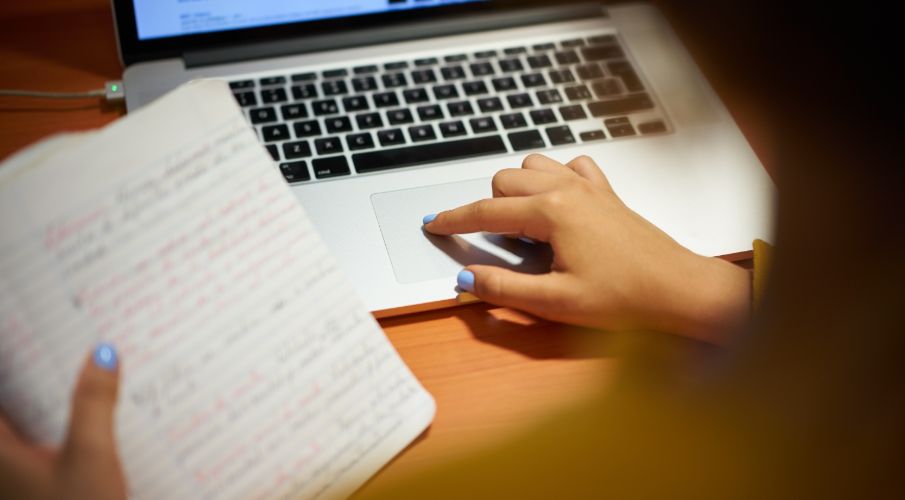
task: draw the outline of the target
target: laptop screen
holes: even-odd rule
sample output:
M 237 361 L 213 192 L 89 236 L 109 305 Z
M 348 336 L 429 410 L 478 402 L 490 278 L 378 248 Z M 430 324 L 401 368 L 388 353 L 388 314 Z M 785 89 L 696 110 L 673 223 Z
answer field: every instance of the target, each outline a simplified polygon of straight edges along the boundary
M 254 0 L 133 0 L 138 40 L 149 40 L 180 36 L 321 20 L 420 8 L 431 8 L 453 4 L 475 3 L 483 0 Z

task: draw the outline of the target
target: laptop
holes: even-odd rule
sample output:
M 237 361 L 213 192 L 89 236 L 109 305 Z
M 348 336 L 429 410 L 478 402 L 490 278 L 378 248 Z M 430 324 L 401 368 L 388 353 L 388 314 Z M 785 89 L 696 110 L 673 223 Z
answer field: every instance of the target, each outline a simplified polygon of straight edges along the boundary
M 485 233 L 446 237 L 429 236 L 421 229 L 423 216 L 491 196 L 491 178 L 499 169 L 519 167 L 525 155 L 536 151 L 563 162 L 584 154 L 595 159 L 625 203 L 694 252 L 717 257 L 749 250 L 754 239 L 770 239 L 775 187 L 730 116 L 660 13 L 648 4 L 603 5 L 597 2 L 483 0 L 213 0 L 197 1 L 113 0 L 128 110 L 135 110 L 190 79 L 213 78 L 228 82 L 250 125 L 369 307 L 379 317 L 457 304 L 456 275 L 467 264 L 488 263 L 532 273 L 549 270 L 550 248 Z

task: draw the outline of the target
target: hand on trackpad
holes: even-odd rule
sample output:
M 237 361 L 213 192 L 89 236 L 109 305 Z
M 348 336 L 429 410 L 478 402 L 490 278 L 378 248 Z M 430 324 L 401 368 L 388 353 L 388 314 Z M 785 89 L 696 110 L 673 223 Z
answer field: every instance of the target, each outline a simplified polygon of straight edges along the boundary
M 435 213 L 491 196 L 491 182 L 489 177 L 467 181 L 374 194 L 371 199 L 397 281 L 404 284 L 455 276 L 465 265 L 478 264 L 494 265 L 528 273 L 541 273 L 549 271 L 552 260 L 552 251 L 548 245 L 528 243 L 499 235 L 487 233 L 477 233 L 449 236 L 432 235 L 421 230 L 422 216 L 426 214 Z

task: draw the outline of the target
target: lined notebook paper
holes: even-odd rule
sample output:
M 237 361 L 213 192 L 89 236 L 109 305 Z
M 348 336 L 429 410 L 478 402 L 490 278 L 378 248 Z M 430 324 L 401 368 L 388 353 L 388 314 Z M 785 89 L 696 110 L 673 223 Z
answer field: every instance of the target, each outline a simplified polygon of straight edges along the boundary
M 98 341 L 113 341 L 121 355 L 122 379 L 117 417 L 117 435 L 132 498 L 331 498 L 351 493 L 423 431 L 433 418 L 435 403 L 409 371 L 356 295 L 242 116 L 225 83 L 197 81 L 101 131 L 56 139 L 20 155 L 0 168 L 0 406 L 18 428 L 40 442 L 59 443 L 64 436 L 71 392 L 85 355 Z

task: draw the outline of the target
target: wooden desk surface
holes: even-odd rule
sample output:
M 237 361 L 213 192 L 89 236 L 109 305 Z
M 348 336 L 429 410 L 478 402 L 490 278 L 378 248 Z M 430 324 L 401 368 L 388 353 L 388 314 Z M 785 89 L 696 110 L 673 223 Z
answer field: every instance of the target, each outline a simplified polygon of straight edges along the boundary
M 613 363 L 604 356 L 582 354 L 580 347 L 588 336 L 601 334 L 539 321 L 510 310 L 478 304 L 456 308 L 381 320 L 381 324 L 403 358 L 437 401 L 438 411 L 432 427 L 365 487 L 369 488 L 417 468 L 459 454 L 519 428 L 523 424 L 582 397 L 599 384 Z M 119 79 L 122 69 L 117 57 L 112 20 L 107 0 L 45 0 L 38 2 L 5 3 L 0 9 L 0 88 L 83 91 L 102 87 L 105 81 Z M 113 121 L 124 113 L 121 109 L 100 107 L 92 100 L 64 102 L 0 97 L 0 160 L 29 144 L 57 132 L 93 129 Z M 755 121 L 756 107 L 741 99 L 727 103 L 742 123 Z

